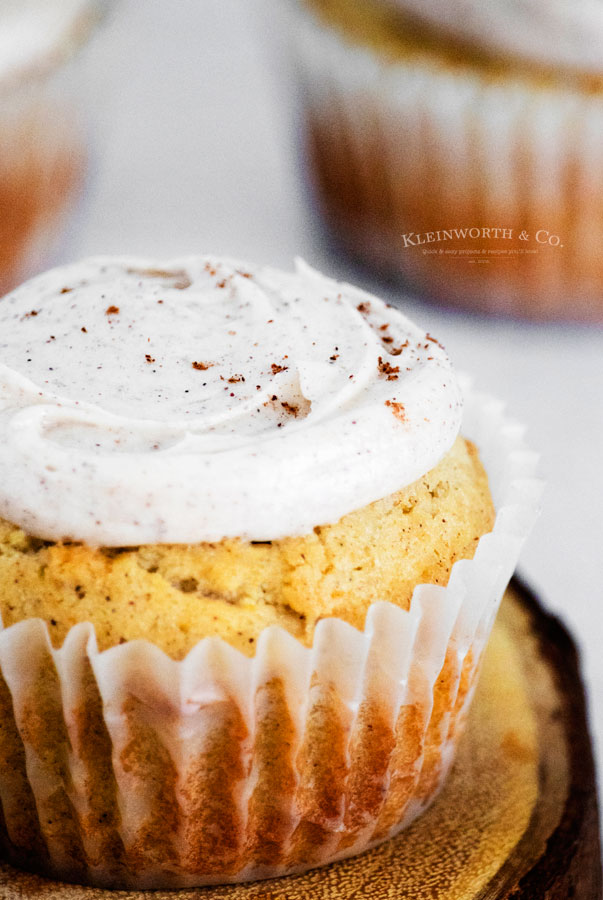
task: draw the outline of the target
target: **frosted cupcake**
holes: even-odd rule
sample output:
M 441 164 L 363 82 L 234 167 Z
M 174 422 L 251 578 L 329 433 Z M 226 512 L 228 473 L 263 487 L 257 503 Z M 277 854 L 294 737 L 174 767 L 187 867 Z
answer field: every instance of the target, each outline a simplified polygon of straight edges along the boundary
M 293 4 L 296 55 L 303 87 L 310 173 L 321 209 L 336 240 L 359 258 L 386 272 L 402 276 L 405 283 L 424 296 L 486 312 L 530 317 L 599 320 L 603 319 L 603 264 L 600 249 L 603 233 L 600 198 L 603 194 L 603 8 L 591 0 L 576 3 L 539 0 L 437 3 L 419 0 L 299 0 Z
M 0 607 L 5 628 L 0 634 L 0 788 L 3 852 L 15 863 L 69 880 L 114 887 L 176 887 L 247 880 L 296 872 L 362 851 L 402 829 L 433 800 L 450 766 L 494 614 L 533 517 L 538 490 L 518 429 L 503 420 L 499 405 L 469 392 L 465 400 L 444 349 L 403 315 L 371 295 L 324 277 L 300 263 L 293 274 L 209 257 L 155 263 L 133 259 L 98 259 L 50 271 L 0 302 Z
M 86 167 L 86 145 L 80 113 L 78 62 L 74 58 L 97 24 L 104 4 L 91 0 L 5 0 L 0 7 L 0 295 L 48 263 L 62 237 L 70 214 L 80 194 Z

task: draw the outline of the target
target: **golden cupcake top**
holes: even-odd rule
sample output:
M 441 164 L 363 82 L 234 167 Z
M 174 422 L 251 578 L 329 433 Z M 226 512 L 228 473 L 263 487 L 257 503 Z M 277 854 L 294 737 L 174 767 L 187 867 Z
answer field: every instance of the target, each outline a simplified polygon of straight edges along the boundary
M 442 4 L 434 0 L 296 0 L 295 6 L 311 12 L 310 22 L 301 14 L 295 21 L 295 25 L 309 49 L 323 26 L 334 30 L 348 44 L 378 53 L 381 60 L 394 64 L 407 61 L 435 64 L 443 70 L 470 70 L 477 65 L 483 74 L 495 80 L 503 76 L 528 77 L 532 84 L 545 86 L 552 83 L 575 85 L 588 92 L 600 90 L 603 73 L 603 54 L 601 42 L 603 35 L 603 7 L 599 0 L 585 0 L 575 5 L 565 0 L 550 5 L 543 0 L 520 0 L 515 17 L 511 13 L 512 1 L 487 4 L 474 0 Z M 359 66 L 370 65 L 368 59 Z M 330 52 L 325 44 L 322 52 Z
M 545 66 L 554 66 L 595 75 L 603 75 L 603 3 L 599 0 L 495 0 L 488 2 L 476 0 L 374 0 L 375 4 L 387 6 L 405 15 L 412 15 L 418 22 L 451 39 L 471 44 L 497 57 L 508 56 Z

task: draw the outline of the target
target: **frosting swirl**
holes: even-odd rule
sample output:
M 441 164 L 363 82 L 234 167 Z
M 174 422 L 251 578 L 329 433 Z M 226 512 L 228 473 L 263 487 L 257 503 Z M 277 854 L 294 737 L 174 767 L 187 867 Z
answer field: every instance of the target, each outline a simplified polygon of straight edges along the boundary
M 226 537 L 265 540 L 306 533 L 407 485 L 434 466 L 451 447 L 461 423 L 460 391 L 444 349 L 400 313 L 369 294 L 326 278 L 298 260 L 294 274 L 206 256 L 159 263 L 127 258 L 97 258 L 49 271 L 0 300 L 0 515 L 45 539 L 70 538 L 104 546 L 215 541 Z
M 481 48 L 498 56 L 507 54 L 541 65 L 551 65 L 592 74 L 603 74 L 603 0 L 496 0 L 490 3 L 478 0 L 379 0 L 398 7 L 441 32 L 459 40 L 471 42 Z

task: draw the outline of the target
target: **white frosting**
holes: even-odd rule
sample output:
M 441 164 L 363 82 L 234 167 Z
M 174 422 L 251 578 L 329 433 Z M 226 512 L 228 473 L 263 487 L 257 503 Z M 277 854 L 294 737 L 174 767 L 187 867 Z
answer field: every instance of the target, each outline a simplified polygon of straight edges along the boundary
M 591 73 L 603 73 L 603 0 L 477 0 L 384 0 L 412 14 L 426 23 L 459 39 L 470 41 L 497 55 L 511 54 L 536 63 L 554 65 Z
M 72 40 L 76 40 L 79 27 L 84 17 L 95 5 L 89 0 L 3 0 L 0 4 L 0 84 L 18 75 L 47 66 L 59 55 L 65 51 Z
M 433 467 L 450 448 L 460 428 L 461 393 L 444 350 L 398 311 L 356 288 L 332 281 L 298 261 L 295 274 L 202 256 L 159 263 L 136 259 L 94 259 L 53 270 L 30 281 L 0 301 L 0 515 L 47 539 L 71 538 L 105 546 L 213 541 L 229 536 L 263 541 L 304 533 L 404 487 Z

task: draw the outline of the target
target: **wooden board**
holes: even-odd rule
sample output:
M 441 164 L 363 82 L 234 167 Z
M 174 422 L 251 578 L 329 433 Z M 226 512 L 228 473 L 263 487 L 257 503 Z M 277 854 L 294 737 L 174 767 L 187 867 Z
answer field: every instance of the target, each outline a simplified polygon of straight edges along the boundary
M 368 897 L 372 900 L 533 900 L 600 900 L 602 892 L 598 815 L 593 761 L 585 714 L 585 705 L 575 646 L 560 622 L 546 613 L 528 588 L 514 581 L 504 600 L 486 656 L 482 676 L 455 766 L 441 795 L 427 813 L 399 837 L 356 858 L 298 876 L 243 885 L 168 892 L 111 892 L 53 882 L 0 865 L 0 900 L 193 900 L 339 900 Z

